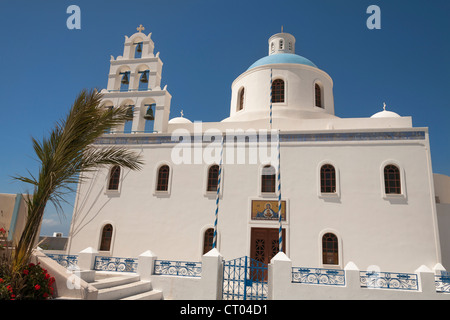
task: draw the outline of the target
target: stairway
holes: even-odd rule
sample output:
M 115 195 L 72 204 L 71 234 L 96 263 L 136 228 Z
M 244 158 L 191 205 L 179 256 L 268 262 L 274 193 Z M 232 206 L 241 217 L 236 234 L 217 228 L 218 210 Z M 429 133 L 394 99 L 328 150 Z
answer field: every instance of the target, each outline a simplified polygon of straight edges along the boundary
M 89 284 L 98 289 L 98 296 L 97 300 L 162 300 L 163 296 L 161 291 L 153 290 L 151 282 L 140 280 L 140 275 L 130 275 L 120 275 L 108 276 L 104 275 L 97 277 L 95 281 Z

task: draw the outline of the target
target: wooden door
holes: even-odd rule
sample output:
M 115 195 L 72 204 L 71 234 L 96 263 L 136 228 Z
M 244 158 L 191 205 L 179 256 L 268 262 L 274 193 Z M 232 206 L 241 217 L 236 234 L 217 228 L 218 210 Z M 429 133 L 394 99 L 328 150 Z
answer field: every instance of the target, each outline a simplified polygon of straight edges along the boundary
M 251 233 L 251 244 L 250 257 L 255 260 L 268 265 L 270 261 L 279 251 L 279 229 L 273 228 L 252 228 Z M 286 252 L 285 229 L 282 230 L 283 244 L 283 252 Z M 267 281 L 267 271 L 264 277 Z

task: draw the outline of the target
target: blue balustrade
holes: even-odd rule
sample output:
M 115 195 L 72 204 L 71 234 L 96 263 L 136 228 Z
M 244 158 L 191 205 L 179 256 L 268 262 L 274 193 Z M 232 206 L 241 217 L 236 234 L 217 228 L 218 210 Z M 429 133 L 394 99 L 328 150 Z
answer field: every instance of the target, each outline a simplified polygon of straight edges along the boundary
M 96 256 L 95 260 L 94 269 L 98 271 L 127 272 L 131 272 L 136 273 L 138 264 L 137 259 L 131 258 L 109 257 Z
M 53 254 L 51 254 L 47 253 L 46 255 L 50 258 L 54 260 L 64 267 L 69 268 L 67 267 L 72 267 L 77 266 L 78 260 L 78 256 L 76 255 Z
M 345 271 L 337 269 L 311 268 L 306 268 L 292 267 L 292 282 L 294 283 L 317 284 L 324 285 L 341 286 L 345 286 Z
M 201 262 L 195 262 L 175 261 L 159 260 L 155 260 L 154 267 L 154 274 L 157 275 L 185 276 L 196 277 L 201 277 L 202 266 Z
M 364 271 L 360 271 L 360 284 L 362 288 L 369 288 L 390 289 L 413 290 L 419 290 L 418 283 L 418 278 L 416 274 L 402 273 L 384 272 Z
M 440 293 L 450 293 L 450 272 L 445 271 L 441 271 L 440 275 L 435 275 L 435 279 L 436 291 Z

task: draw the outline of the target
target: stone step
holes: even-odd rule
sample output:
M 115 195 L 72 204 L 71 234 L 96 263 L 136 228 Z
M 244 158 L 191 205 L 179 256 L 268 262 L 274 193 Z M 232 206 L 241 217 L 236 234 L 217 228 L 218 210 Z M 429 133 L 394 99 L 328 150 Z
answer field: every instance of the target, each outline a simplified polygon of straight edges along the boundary
M 134 275 L 132 276 L 128 275 L 125 275 L 121 276 L 114 276 L 108 277 L 101 279 L 96 279 L 94 282 L 90 283 L 93 286 L 98 290 L 126 284 L 139 281 L 140 279 L 139 275 Z
M 150 281 L 142 281 L 137 281 L 105 288 L 99 289 L 98 294 L 98 300 L 117 300 L 147 292 L 152 290 L 152 286 Z
M 158 290 L 153 290 L 131 296 L 120 299 L 121 300 L 162 300 L 163 296 L 162 292 Z

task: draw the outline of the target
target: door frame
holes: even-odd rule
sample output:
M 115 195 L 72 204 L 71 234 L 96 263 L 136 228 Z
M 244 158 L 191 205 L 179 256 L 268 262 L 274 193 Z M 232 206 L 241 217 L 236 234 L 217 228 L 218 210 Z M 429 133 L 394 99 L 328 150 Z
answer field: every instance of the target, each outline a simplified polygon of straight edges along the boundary
M 278 239 L 279 233 L 279 228 L 273 227 L 263 226 L 265 227 L 261 226 L 255 227 L 257 226 L 251 226 L 250 228 L 249 253 L 249 257 L 255 260 L 256 260 L 254 249 L 254 235 L 255 229 L 270 231 L 271 231 L 278 236 L 275 237 Z M 287 249 L 286 240 L 286 228 L 282 228 L 283 246 L 283 252 L 285 253 L 287 252 L 286 247 Z M 269 264 L 272 257 L 267 259 L 267 262 L 262 262 Z

